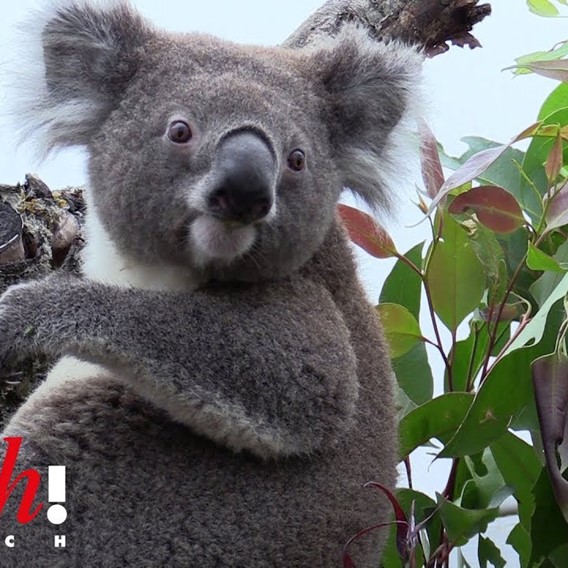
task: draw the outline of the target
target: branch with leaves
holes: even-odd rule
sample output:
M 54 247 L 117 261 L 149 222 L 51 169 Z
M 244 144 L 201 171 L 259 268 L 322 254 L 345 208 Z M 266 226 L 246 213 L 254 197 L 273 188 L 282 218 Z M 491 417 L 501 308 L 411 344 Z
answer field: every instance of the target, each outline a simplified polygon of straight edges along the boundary
M 365 213 L 343 205 L 340 211 L 353 241 L 379 260 L 392 257 L 398 259 L 384 286 L 377 309 L 384 325 L 399 386 L 400 410 L 400 460 L 404 463 L 409 487 L 394 494 L 396 522 L 384 566 L 448 566 L 450 554 L 477 536 L 479 565 L 505 566 L 499 550 L 483 533 L 498 516 L 507 497 L 516 499 L 519 521 L 507 539 L 518 553 L 520 566 L 563 566 L 568 555 L 568 242 L 568 68 L 566 43 L 549 51 L 522 56 L 513 67 L 515 73 L 533 72 L 562 81 L 543 104 L 537 120 L 505 145 L 474 137 L 465 139 L 470 148 L 460 157 L 447 156 L 424 124 L 422 129 L 424 190 L 417 201 L 431 228 L 430 239 L 405 253 L 399 252 L 390 236 Z M 415 489 L 412 466 L 413 452 L 421 447 L 431 447 L 436 459 L 450 460 L 449 477 L 435 500 Z M 432 360 L 438 355 L 444 373 L 444 393 L 434 398 Z M 525 152 L 515 147 L 521 140 L 529 143 Z M 446 180 L 443 168 L 455 171 Z M 467 336 L 459 341 L 458 330 Z

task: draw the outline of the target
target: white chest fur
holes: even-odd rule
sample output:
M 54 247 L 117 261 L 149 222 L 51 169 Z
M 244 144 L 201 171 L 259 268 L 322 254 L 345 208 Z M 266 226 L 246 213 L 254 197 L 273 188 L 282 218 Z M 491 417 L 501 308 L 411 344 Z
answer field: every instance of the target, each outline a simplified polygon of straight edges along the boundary
M 94 207 L 90 206 L 86 221 L 86 232 L 87 242 L 84 252 L 83 274 L 88 278 L 103 283 L 117 286 L 138 288 L 150 290 L 179 291 L 193 292 L 199 284 L 192 277 L 190 271 L 182 268 L 169 266 L 146 265 L 127 259 L 120 253 L 102 224 Z M 62 357 L 48 375 L 46 382 L 54 384 L 69 380 L 79 380 L 95 376 L 110 375 L 109 371 L 101 367 L 80 360 L 73 357 Z

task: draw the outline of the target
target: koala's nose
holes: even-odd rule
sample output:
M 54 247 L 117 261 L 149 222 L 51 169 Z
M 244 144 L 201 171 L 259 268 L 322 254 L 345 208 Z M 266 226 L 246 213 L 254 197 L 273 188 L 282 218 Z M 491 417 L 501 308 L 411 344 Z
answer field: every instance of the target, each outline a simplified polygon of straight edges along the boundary
M 276 174 L 276 160 L 274 154 L 266 141 L 254 132 L 242 131 L 230 135 L 222 140 L 217 150 L 212 170 L 213 184 L 207 199 L 208 210 L 215 216 L 224 220 L 250 224 L 267 216 L 271 210 L 274 202 L 274 185 Z

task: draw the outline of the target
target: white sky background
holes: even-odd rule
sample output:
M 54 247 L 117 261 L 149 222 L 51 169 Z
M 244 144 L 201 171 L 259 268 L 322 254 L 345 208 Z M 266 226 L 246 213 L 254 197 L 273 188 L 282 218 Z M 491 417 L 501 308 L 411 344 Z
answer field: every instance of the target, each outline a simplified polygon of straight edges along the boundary
M 476 28 L 475 33 L 484 48 L 474 50 L 453 48 L 447 53 L 428 61 L 425 66 L 425 89 L 430 125 L 449 153 L 461 153 L 466 146 L 458 141 L 465 135 L 482 136 L 499 141 L 507 141 L 534 121 L 541 103 L 557 83 L 537 76 L 524 76 L 516 78 L 501 69 L 512 64 L 515 57 L 529 52 L 546 49 L 566 38 L 566 20 L 541 18 L 529 13 L 524 0 L 493 0 L 493 15 Z M 282 41 L 325 0 L 208 0 L 134 0 L 134 4 L 156 24 L 177 31 L 199 31 L 211 33 L 231 40 L 248 43 L 276 44 Z M 0 127 L 0 183 L 13 184 L 24 179 L 25 172 L 36 172 L 52 189 L 85 183 L 84 159 L 80 152 L 65 151 L 41 165 L 34 164 L 26 147 L 16 151 L 12 133 L 3 123 Z M 40 3 L 33 0 L 20 0 L 16 2 L 5 1 L 0 4 L 0 116 L 6 103 L 6 91 L 2 83 L 2 71 L 13 50 L 13 41 L 26 41 L 25 35 L 14 36 L 10 29 Z M 421 218 L 410 202 L 414 185 L 410 182 L 408 195 L 400 198 L 399 218 L 386 222 L 399 250 L 404 251 L 425 238 L 425 224 L 413 229 L 407 227 Z M 362 275 L 371 298 L 377 298 L 384 279 L 393 264 L 359 255 Z M 442 490 L 445 480 L 438 472 L 441 465 L 435 465 L 429 469 L 418 459 L 424 478 L 417 484 L 425 490 Z M 491 532 L 502 544 L 514 523 L 506 522 L 506 526 Z M 507 554 L 510 566 L 514 566 L 513 555 Z M 478 563 L 472 556 L 472 566 Z

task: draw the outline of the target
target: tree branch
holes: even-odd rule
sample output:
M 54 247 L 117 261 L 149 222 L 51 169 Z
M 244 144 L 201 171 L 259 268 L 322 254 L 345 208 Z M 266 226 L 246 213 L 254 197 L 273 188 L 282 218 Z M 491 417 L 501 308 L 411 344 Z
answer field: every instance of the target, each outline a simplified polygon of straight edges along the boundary
M 378 39 L 396 39 L 423 47 L 429 57 L 448 50 L 448 42 L 460 46 L 479 47 L 481 43 L 471 34 L 472 28 L 492 12 L 489 4 L 478 5 L 478 0 L 329 0 L 302 24 L 283 44 L 288 47 L 299 48 L 315 42 L 323 36 L 334 36 L 345 22 L 356 21 L 368 29 L 372 36 Z

